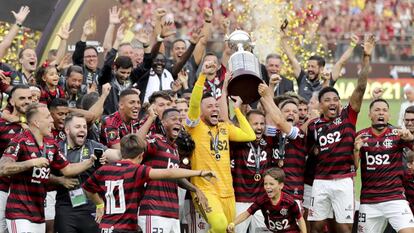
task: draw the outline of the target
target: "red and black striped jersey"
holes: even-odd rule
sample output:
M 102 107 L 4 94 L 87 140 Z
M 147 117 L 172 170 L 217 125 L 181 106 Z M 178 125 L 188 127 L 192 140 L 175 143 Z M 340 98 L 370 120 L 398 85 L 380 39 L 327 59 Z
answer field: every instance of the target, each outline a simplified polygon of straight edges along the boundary
M 56 98 L 61 98 L 65 99 L 65 93 L 62 87 L 61 86 L 57 86 L 55 91 L 49 91 L 47 87 L 41 87 L 41 94 L 38 102 L 48 105 Z
M 281 196 L 279 201 L 275 206 L 271 201 L 267 194 L 262 195 L 248 208 L 247 212 L 253 215 L 257 210 L 261 210 L 264 217 L 265 223 L 268 229 L 273 232 L 296 233 L 300 232 L 299 226 L 297 224 L 297 220 L 301 218 L 300 209 L 296 201 L 294 201 L 293 197 L 288 194 L 284 192 L 281 192 Z
M 60 130 L 52 129 L 52 132 L 54 140 L 58 143 L 59 143 L 66 140 L 66 135 L 64 131 L 62 130 Z
M 110 148 L 111 147 L 116 144 L 120 143 L 121 138 L 126 135 L 132 133 L 137 133 L 139 128 L 139 124 L 138 120 L 133 120 L 128 124 L 124 123 L 120 115 L 119 111 L 116 112 L 106 117 L 105 117 L 102 122 L 100 139 L 101 137 L 101 143 L 105 145 Z
M 13 123 L 9 122 L 2 118 L 0 118 L 0 159 L 8 145 L 13 137 L 20 134 L 23 130 L 20 124 L 18 123 Z M 0 177 L 0 191 L 7 192 L 5 193 L 9 192 L 10 178 L 8 177 Z
M 403 141 L 398 134 L 397 130 L 392 128 L 392 126 L 388 126 L 386 130 L 380 135 L 376 135 L 372 132 L 372 128 L 367 128 L 360 131 L 357 133 L 363 135 L 363 138 L 367 138 L 360 150 L 361 168 L 361 179 L 362 183 L 361 188 L 361 196 L 360 198 L 361 204 L 371 204 L 394 200 L 405 199 L 403 195 L 404 189 L 402 183 L 402 179 L 404 174 L 402 158 L 403 156 L 403 149 L 407 147 L 411 149 L 414 146 L 412 142 Z
M 405 189 L 405 196 L 408 202 L 412 212 L 414 212 L 414 173 L 410 172 L 406 172 L 404 176 L 403 183 L 403 185 Z
M 284 142 L 285 144 L 284 149 L 283 170 L 285 173 L 286 177 L 284 182 L 284 186 L 283 190 L 291 195 L 294 199 L 299 200 L 303 200 L 304 184 L 304 174 L 306 159 L 305 134 L 301 129 L 295 139 L 283 138 L 282 133 L 278 130 L 276 137 L 278 145 Z M 278 153 L 280 153 L 280 149 L 278 149 Z M 277 147 L 280 148 L 280 146 Z
M 247 202 L 251 203 L 255 201 L 258 193 L 264 192 L 263 179 L 261 178 L 257 182 L 254 178 L 256 174 L 263 174 L 265 170 L 266 170 L 275 164 L 274 150 L 275 144 L 273 137 L 264 136 L 259 142 L 240 143 L 238 142 L 230 142 L 230 155 L 232 160 L 234 160 L 234 166 L 232 169 L 233 185 L 235 192 L 235 198 L 237 202 Z M 260 166 L 258 166 L 258 171 L 256 171 L 256 156 L 260 156 Z
M 39 168 L 35 167 L 23 172 L 16 174 L 11 177 L 10 191 L 6 207 L 6 219 L 25 219 L 37 223 L 42 223 L 45 221 L 44 216 L 44 204 L 46 193 L 46 186 L 48 181 L 51 168 L 59 170 L 68 165 L 68 162 L 59 150 L 57 143 L 51 138 L 45 138 L 43 148 L 39 148 L 35 140 L 33 135 L 29 130 L 25 130 L 24 132 L 11 139 L 10 143 L 3 156 L 13 159 L 17 162 L 21 162 L 37 158 L 44 157 L 48 159 L 50 163 L 50 167 Z
M 137 216 L 138 208 L 144 192 L 144 185 L 149 179 L 149 173 L 151 168 L 147 166 L 133 163 L 127 160 L 122 160 L 101 167 L 91 176 L 86 180 L 82 186 L 87 192 L 96 193 L 105 201 L 105 210 L 99 227 L 102 229 L 111 229 L 113 226 L 113 230 L 123 232 L 137 232 L 138 227 Z
M 307 134 L 307 152 L 315 152 L 316 162 L 315 179 L 335 179 L 355 176 L 355 169 L 353 157 L 353 151 L 355 135 L 355 127 L 358 113 L 349 105 L 342 109 L 338 117 L 334 119 L 330 120 L 323 118 L 318 118 L 309 123 Z
M 179 219 L 178 190 L 177 180 L 149 180 L 146 185 L 146 190 L 141 202 L 139 214 L 141 216 L 158 216 Z M 170 168 L 179 168 L 179 155 L 175 144 L 168 141 L 163 135 L 156 134 L 147 138 L 147 148 L 144 154 L 142 163 L 153 168 L 169 169 Z

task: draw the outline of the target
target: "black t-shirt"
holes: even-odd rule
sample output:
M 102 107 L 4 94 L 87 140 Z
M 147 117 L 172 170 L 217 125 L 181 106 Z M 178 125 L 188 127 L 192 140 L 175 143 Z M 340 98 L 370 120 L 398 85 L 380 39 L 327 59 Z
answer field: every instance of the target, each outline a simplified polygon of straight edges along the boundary
M 308 102 L 311 98 L 313 93 L 321 90 L 323 86 L 321 85 L 323 84 L 322 80 L 318 79 L 312 80 L 312 81 L 308 79 L 308 74 L 303 70 L 302 69 L 297 79 L 299 95 L 306 99 Z M 329 86 L 334 86 L 335 82 L 332 78 L 332 73 L 330 81 Z
M 84 145 L 80 147 L 72 148 L 68 148 L 67 142 L 63 141 L 59 143 L 59 147 L 61 151 L 66 158 L 70 163 L 77 163 L 89 159 L 95 148 L 99 148 L 105 150 L 108 148 L 102 144 L 92 140 L 87 139 Z M 69 195 L 69 190 L 64 187 L 60 185 L 57 189 L 56 202 L 56 210 L 61 207 L 66 207 L 65 211 L 68 209 L 72 209 L 75 211 L 94 213 L 95 211 L 95 205 L 89 199 L 87 204 L 80 206 L 72 208 L 72 206 Z M 93 166 L 87 170 L 79 175 L 78 176 L 79 181 L 80 185 L 75 188 L 79 188 L 87 179 L 90 176 L 94 173 L 97 168 Z M 53 173 L 57 174 L 56 172 Z

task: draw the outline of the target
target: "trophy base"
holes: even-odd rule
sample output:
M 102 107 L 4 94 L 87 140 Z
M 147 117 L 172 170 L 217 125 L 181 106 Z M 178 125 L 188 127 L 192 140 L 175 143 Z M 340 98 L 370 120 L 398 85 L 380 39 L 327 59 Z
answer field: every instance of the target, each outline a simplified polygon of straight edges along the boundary
M 239 73 L 237 70 L 233 72 L 233 79 L 229 80 L 228 87 L 228 96 L 240 96 L 243 101 L 243 104 L 250 104 L 260 99 L 260 96 L 258 92 L 258 87 L 260 83 L 263 83 L 263 80 L 256 76 L 258 74 L 244 70 L 239 70 Z

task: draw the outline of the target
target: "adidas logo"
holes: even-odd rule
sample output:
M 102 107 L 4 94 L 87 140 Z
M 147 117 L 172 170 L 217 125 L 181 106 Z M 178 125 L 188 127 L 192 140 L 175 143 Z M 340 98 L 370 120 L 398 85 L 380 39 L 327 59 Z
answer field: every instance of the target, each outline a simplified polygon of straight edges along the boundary
M 12 128 L 8 133 L 9 134 L 15 134 L 15 132 Z

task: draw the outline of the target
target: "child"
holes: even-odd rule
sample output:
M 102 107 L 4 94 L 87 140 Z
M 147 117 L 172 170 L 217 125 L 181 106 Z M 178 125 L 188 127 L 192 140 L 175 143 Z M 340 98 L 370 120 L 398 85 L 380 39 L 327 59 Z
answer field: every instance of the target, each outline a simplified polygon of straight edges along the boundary
M 265 219 L 265 223 L 268 229 L 273 232 L 306 233 L 306 226 L 298 205 L 290 195 L 281 191 L 284 185 L 285 174 L 281 168 L 271 168 L 264 173 L 264 186 L 266 194 L 260 197 L 244 212 L 237 216 L 234 222 L 229 224 L 227 228 L 227 232 L 234 232 L 235 225 L 239 224 L 248 218 L 258 210 L 261 210 Z
M 405 173 L 403 181 L 404 182 L 405 194 L 407 200 L 412 211 L 414 212 L 414 152 L 412 151 L 410 151 L 407 155 L 407 170 Z
M 59 79 L 58 71 L 57 71 L 56 67 L 45 62 L 42 66 L 38 68 L 36 72 L 35 77 L 37 83 L 40 87 L 41 89 L 41 93 L 39 101 L 41 103 L 49 105 L 53 99 L 58 98 L 65 98 L 65 94 L 63 88 L 58 85 Z

